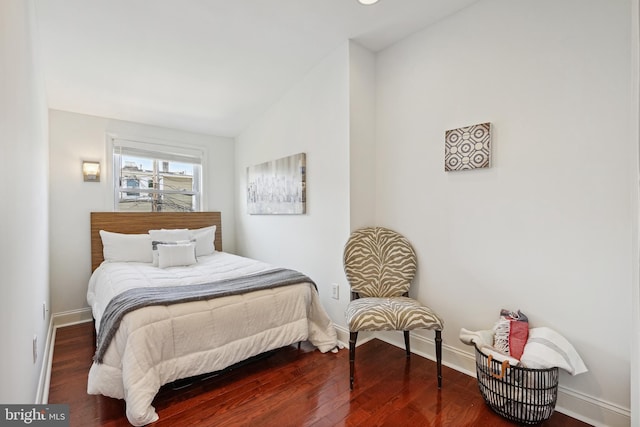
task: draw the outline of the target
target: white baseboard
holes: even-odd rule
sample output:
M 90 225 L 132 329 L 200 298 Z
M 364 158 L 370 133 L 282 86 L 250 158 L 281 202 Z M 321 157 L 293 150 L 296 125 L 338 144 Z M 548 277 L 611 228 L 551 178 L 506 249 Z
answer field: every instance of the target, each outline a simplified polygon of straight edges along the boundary
M 57 313 L 53 315 L 53 320 L 54 328 L 65 326 L 69 326 L 75 324 L 87 322 L 93 320 L 91 308 L 88 307 L 86 308 Z
M 555 410 L 569 416 L 597 427 L 625 427 L 630 426 L 631 422 L 630 410 L 559 385 L 558 390 L 558 398 Z M 464 352 L 443 343 L 443 365 L 476 378 L 475 354 Z M 428 359 L 435 361 L 435 347 L 433 339 L 426 338 L 420 335 L 411 334 L 411 348 L 412 352 Z M 396 332 L 378 332 L 375 337 L 381 340 L 400 348 L 404 348 L 403 334 Z M 446 378 L 443 378 L 443 387 L 446 387 Z
M 43 361 L 41 367 L 35 402 L 37 404 L 46 404 L 48 400 L 50 377 L 53 353 L 53 344 L 55 341 L 55 330 L 53 326 L 53 319 L 52 316 L 49 320 L 47 335 L 43 351 Z
M 556 408 L 559 412 L 588 423 L 598 427 L 627 427 L 631 425 L 631 414 L 630 410 L 619 406 L 565 387 L 559 385 L 558 394 L 558 399 Z
M 55 343 L 56 329 L 60 327 L 65 326 L 92 321 L 92 315 L 90 307 L 84 309 L 76 310 L 54 314 L 50 319 L 46 341 L 43 356 L 43 362 L 39 379 L 35 403 L 38 404 L 47 404 L 49 392 L 53 353 Z
M 338 337 L 338 343 L 341 348 L 349 348 L 349 341 L 350 335 L 349 330 L 341 326 L 334 324 Z M 363 331 L 358 334 L 357 347 L 377 337 L 374 332 Z

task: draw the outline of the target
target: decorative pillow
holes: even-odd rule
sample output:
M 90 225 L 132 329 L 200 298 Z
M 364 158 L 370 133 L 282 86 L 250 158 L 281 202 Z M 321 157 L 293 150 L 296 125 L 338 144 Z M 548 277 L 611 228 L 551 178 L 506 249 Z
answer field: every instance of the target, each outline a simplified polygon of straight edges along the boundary
M 583 361 L 573 346 L 561 335 L 557 332 L 547 327 L 532 328 L 529 332 L 529 337 L 520 361 L 528 368 L 539 369 L 544 369 L 554 367 L 558 367 L 565 370 L 572 375 L 577 375 L 588 371 Z
M 158 259 L 158 267 L 163 268 L 178 266 L 188 266 L 196 263 L 195 247 L 196 248 L 195 242 L 191 242 L 184 244 L 186 243 L 159 244 L 157 245 Z
M 190 235 L 190 239 L 195 239 L 196 243 L 196 256 L 199 257 L 205 255 L 210 255 L 214 253 L 215 249 L 214 245 L 215 235 L 217 227 L 215 226 L 205 227 L 199 229 L 189 230 Z
M 500 313 L 500 318 L 494 326 L 494 347 L 505 354 L 518 359 L 521 357 L 528 337 L 529 329 L 528 319 L 520 310 L 514 312 L 502 309 Z
M 158 267 L 158 257 L 157 244 L 161 243 L 165 244 L 182 242 L 183 243 L 187 243 L 191 240 L 189 229 L 155 229 L 148 232 L 152 243 L 152 261 L 154 266 Z
M 103 230 L 99 231 L 103 246 L 103 256 L 105 261 L 126 262 L 134 262 L 151 263 L 153 259 L 151 247 L 151 237 L 147 234 L 126 234 L 110 232 Z
M 149 230 L 149 235 L 152 241 L 157 241 L 174 242 L 186 240 L 190 240 L 191 237 L 188 229 L 157 229 L 153 230 Z

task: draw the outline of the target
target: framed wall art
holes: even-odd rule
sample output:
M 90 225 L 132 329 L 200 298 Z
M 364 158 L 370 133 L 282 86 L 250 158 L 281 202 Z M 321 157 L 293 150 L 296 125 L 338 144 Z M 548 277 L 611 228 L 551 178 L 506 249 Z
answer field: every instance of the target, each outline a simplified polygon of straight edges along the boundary
M 300 153 L 252 166 L 247 167 L 247 206 L 249 214 L 264 215 L 289 214 L 306 214 L 306 153 Z
M 490 167 L 491 155 L 491 124 L 487 122 L 470 126 L 445 131 L 445 171 L 456 171 L 467 170 Z

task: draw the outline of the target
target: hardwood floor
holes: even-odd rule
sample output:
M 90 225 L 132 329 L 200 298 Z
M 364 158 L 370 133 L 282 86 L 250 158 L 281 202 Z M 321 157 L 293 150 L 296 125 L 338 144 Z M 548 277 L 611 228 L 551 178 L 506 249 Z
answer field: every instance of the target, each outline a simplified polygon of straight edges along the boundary
M 346 349 L 336 354 L 322 354 L 305 342 L 299 351 L 294 345 L 276 351 L 264 359 L 245 364 L 215 376 L 197 379 L 190 386 L 180 383 L 163 386 L 153 403 L 161 419 L 152 426 L 424 426 L 440 427 L 480 426 L 485 427 L 514 425 L 491 411 L 480 395 L 475 379 L 443 366 L 443 388 L 438 392 L 436 384 L 435 363 L 414 354 L 407 361 L 403 350 L 375 339 L 357 348 L 354 391 L 349 392 L 348 353 Z M 83 427 L 129 425 L 126 418 L 124 401 L 86 393 L 87 376 L 93 354 L 92 323 L 85 323 L 57 329 L 50 385 L 49 402 L 70 404 L 70 425 Z M 557 412 L 541 426 L 550 427 L 580 427 L 588 425 Z

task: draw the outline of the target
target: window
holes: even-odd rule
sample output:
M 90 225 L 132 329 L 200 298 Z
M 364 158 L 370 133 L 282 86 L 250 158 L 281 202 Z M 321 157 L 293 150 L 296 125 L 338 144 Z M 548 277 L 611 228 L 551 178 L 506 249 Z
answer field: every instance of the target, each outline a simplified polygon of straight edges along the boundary
M 115 201 L 115 211 L 178 212 L 201 210 L 201 173 L 203 152 L 187 148 L 118 139 L 113 139 L 113 154 Z

